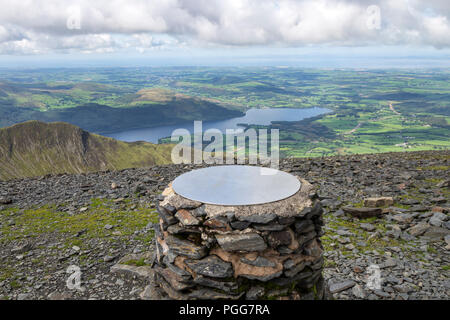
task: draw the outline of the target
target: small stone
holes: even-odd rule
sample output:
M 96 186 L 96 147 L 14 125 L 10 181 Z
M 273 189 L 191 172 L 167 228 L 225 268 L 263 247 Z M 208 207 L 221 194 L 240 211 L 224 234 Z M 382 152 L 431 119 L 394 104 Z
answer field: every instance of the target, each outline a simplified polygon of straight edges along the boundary
M 423 235 L 430 227 L 431 226 L 425 223 L 418 223 L 420 224 L 415 225 L 408 229 L 407 228 L 407 232 L 413 236 L 417 236 L 416 237 Z
M 247 291 L 246 295 L 246 299 L 249 300 L 257 300 L 264 296 L 265 291 L 264 287 L 260 286 L 253 286 Z
M 444 238 L 444 241 L 448 244 L 450 244 L 450 233 L 448 236 L 447 234 Z
M 18 294 L 17 299 L 18 300 L 26 300 L 30 298 L 32 296 L 28 293 L 20 293 L 22 294 Z
M 374 293 L 378 296 L 382 298 L 391 298 L 390 294 L 381 290 L 374 290 Z
M 408 293 L 413 291 L 413 289 L 409 284 L 403 283 L 405 284 L 397 285 L 393 286 L 393 287 L 397 292 L 404 293 Z
M 379 207 L 383 207 L 392 205 L 394 203 L 394 199 L 391 197 L 377 197 L 375 198 L 368 198 L 364 200 L 364 206 L 367 207 L 373 207 L 371 208 Z
M 387 259 L 382 263 L 378 266 L 382 269 L 385 268 L 388 268 L 393 267 L 397 265 L 397 263 L 394 259 L 390 258 Z
M 123 286 L 125 284 L 124 280 L 120 279 L 118 279 L 117 278 L 116 283 L 118 286 Z
M 393 220 L 401 224 L 407 224 L 412 222 L 414 218 L 412 215 L 405 213 L 400 213 L 402 214 L 397 214 L 392 217 Z
M 109 230 L 113 228 L 113 226 L 109 224 L 106 224 L 104 227 L 104 229 Z
M 0 197 L 0 204 L 5 205 L 11 204 L 14 201 L 10 198 L 6 197 Z
M 357 273 L 361 273 L 365 270 L 359 266 L 354 266 L 353 269 L 354 272 Z
M 429 221 L 429 224 L 433 226 L 440 227 L 443 223 L 443 221 L 438 218 L 434 216 L 432 216 Z
M 438 241 L 444 239 L 445 236 L 449 234 L 450 234 L 450 230 L 439 227 L 434 226 L 430 226 L 430 228 L 422 235 L 427 238 L 428 238 L 432 241 Z
M 15 248 L 11 249 L 11 253 L 16 254 L 20 254 L 24 253 L 28 251 L 32 248 L 31 244 L 30 244 L 27 242 L 26 242 L 22 244 L 14 247 Z
M 376 228 L 376 227 L 369 223 L 361 223 L 360 226 L 362 229 L 370 232 L 375 230 Z
M 112 266 L 110 270 L 111 273 L 116 273 L 127 274 L 133 276 L 137 276 L 141 278 L 147 279 L 153 276 L 153 269 L 149 266 L 137 266 L 121 264 L 117 264 L 113 266 Z
M 361 285 L 357 284 L 352 288 L 352 292 L 355 297 L 360 299 L 364 299 L 366 296 L 365 292 Z
M 346 290 L 353 287 L 356 283 L 355 281 L 351 280 L 347 280 L 342 282 L 331 284 L 329 287 L 329 289 L 332 294 Z
M 353 244 L 349 244 L 344 247 L 348 250 L 352 250 L 356 248 L 355 247 Z
M 349 238 L 345 237 L 339 237 L 337 240 L 342 244 L 346 244 L 351 242 L 351 241 Z
M 161 300 L 162 298 L 162 296 L 154 285 L 149 285 L 144 288 L 144 289 L 139 295 L 140 299 L 145 300 Z
M 360 208 L 354 207 L 350 207 L 346 206 L 348 207 L 343 207 L 344 212 L 345 212 L 355 217 L 360 218 L 380 217 L 382 214 L 382 209 L 380 208 L 370 208 L 364 207 Z
M 105 262 L 110 262 L 112 261 L 117 257 L 115 256 L 106 255 L 106 257 L 105 255 L 103 259 L 104 261 Z
M 66 292 L 60 293 L 62 292 L 56 291 L 55 291 L 51 293 L 46 297 L 50 300 L 66 300 L 71 299 L 71 297 L 70 293 Z

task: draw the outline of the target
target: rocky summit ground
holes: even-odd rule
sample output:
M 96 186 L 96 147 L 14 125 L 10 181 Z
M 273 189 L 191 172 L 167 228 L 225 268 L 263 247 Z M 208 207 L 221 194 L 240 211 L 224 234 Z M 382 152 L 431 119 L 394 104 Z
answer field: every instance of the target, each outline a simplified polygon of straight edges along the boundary
M 152 224 L 156 222 L 155 200 L 168 183 L 180 174 L 195 167 L 188 165 L 169 165 L 147 168 L 74 175 L 60 175 L 10 181 L 0 181 L 0 299 L 130 299 L 151 298 L 152 293 L 146 290 L 154 252 Z M 316 186 L 325 210 L 326 231 L 322 239 L 325 250 L 325 276 L 335 299 L 450 299 L 449 261 L 450 237 L 450 194 L 449 185 L 450 151 L 420 152 L 375 154 L 306 159 L 284 159 L 280 165 L 281 169 L 303 177 Z M 378 269 L 380 273 L 380 288 L 368 286 Z M 365 198 L 388 197 L 377 203 L 364 202 Z M 81 280 L 81 287 L 72 287 L 77 277 Z

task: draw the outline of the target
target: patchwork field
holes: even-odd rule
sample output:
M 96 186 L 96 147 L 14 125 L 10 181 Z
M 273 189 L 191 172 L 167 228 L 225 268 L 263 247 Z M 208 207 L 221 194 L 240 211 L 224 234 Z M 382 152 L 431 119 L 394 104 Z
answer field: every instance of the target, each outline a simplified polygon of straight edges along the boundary
M 406 69 L 390 70 L 348 70 L 306 69 L 274 67 L 261 68 L 207 68 L 169 67 L 163 68 L 121 68 L 22 70 L 3 70 L 0 80 L 0 127 L 31 119 L 47 121 L 67 121 L 94 132 L 107 132 L 170 124 L 196 120 L 218 120 L 237 116 L 250 108 L 307 108 L 315 106 L 329 108 L 334 112 L 322 116 L 297 122 L 275 122 L 271 127 L 280 129 L 281 151 L 283 157 L 306 157 L 345 154 L 448 149 L 450 144 L 450 69 L 410 70 Z

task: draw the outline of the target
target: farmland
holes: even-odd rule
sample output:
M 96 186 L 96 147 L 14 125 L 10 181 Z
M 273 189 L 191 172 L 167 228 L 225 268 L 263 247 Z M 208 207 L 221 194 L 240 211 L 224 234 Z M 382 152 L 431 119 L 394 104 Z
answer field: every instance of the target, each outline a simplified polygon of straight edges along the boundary
M 378 70 L 374 69 L 349 70 L 305 69 L 277 67 L 239 68 L 166 67 L 160 68 L 51 69 L 43 70 L 2 70 L 0 78 L 0 125 L 5 126 L 13 123 L 40 117 L 45 121 L 79 119 L 78 125 L 85 129 L 97 132 L 138 127 L 142 118 L 146 117 L 148 126 L 161 125 L 183 121 L 221 119 L 234 116 L 251 108 L 295 108 L 324 107 L 334 111 L 318 117 L 295 122 L 277 122 L 268 127 L 279 129 L 281 154 L 286 157 L 306 157 L 339 154 L 372 153 L 394 151 L 411 151 L 450 148 L 450 69 L 411 70 L 407 69 Z M 115 121 L 125 119 L 129 115 L 130 121 Z M 86 121 L 93 114 L 98 115 Z

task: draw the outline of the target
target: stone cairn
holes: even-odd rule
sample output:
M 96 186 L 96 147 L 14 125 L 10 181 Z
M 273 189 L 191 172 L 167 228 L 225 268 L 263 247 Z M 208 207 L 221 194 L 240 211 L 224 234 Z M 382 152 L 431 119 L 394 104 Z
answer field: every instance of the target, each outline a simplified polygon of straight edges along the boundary
M 157 250 L 154 271 L 153 286 L 162 298 L 179 299 L 323 299 L 329 298 L 329 291 L 322 276 L 323 262 L 321 238 L 323 222 L 322 215 L 323 211 L 311 184 L 301 178 L 301 188 L 297 193 L 286 199 L 266 204 L 243 206 L 224 206 L 207 204 L 187 199 L 175 193 L 170 184 L 161 195 L 157 207 L 160 219 L 159 224 L 155 224 L 156 244 Z

